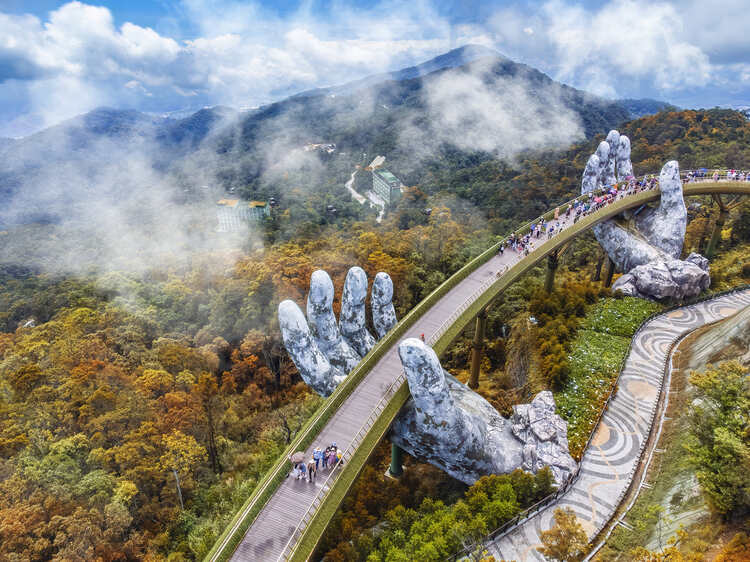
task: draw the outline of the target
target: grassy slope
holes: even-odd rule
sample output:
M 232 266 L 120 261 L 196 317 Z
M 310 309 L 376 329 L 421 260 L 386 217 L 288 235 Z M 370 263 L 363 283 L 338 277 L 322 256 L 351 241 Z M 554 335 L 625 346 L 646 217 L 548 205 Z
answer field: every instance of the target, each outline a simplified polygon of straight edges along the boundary
M 571 453 L 575 458 L 579 458 L 615 380 L 628 350 L 633 335 L 643 321 L 650 315 L 661 310 L 663 305 L 631 297 L 603 299 L 594 304 L 588 312 L 571 345 L 570 355 L 571 373 L 565 386 L 555 397 L 559 413 L 568 423 L 568 434 Z

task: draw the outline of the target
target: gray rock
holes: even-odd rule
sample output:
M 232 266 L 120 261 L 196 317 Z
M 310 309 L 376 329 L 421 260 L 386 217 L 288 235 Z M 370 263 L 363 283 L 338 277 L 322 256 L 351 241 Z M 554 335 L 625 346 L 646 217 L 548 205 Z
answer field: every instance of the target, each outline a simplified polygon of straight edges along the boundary
M 486 474 L 508 473 L 520 467 L 534 472 L 549 465 L 558 484 L 567 479 L 576 466 L 568 451 L 566 423 L 555 414 L 554 400 L 550 392 L 541 392 L 531 404 L 516 406 L 511 420 L 504 419 L 488 402 L 443 370 L 434 351 L 420 340 L 414 338 L 401 341 L 399 352 L 412 396 L 392 425 L 392 440 L 406 451 L 439 467 L 458 479 L 470 484 Z
M 661 299 L 678 297 L 680 293 L 680 286 L 673 280 L 669 269 L 664 262 L 654 262 L 645 265 L 639 266 L 629 272 L 634 277 L 636 287 L 641 294 L 647 295 L 657 299 Z
M 346 341 L 356 352 L 359 356 L 364 357 L 375 344 L 375 340 L 366 327 L 365 301 L 367 296 L 368 282 L 366 272 L 361 267 L 352 267 L 348 271 L 343 289 L 341 311 L 339 321 L 339 329 L 341 334 Z
M 623 181 L 630 176 L 633 176 L 633 169 L 631 161 L 631 144 L 629 138 L 624 135 L 620 135 L 617 152 L 616 163 L 618 181 Z
M 708 272 L 691 261 L 675 260 L 648 263 L 631 269 L 628 273 L 622 276 L 613 284 L 612 289 L 621 291 L 624 295 L 659 299 L 684 299 L 698 295 L 710 285 L 710 278 Z
M 619 144 L 620 136 L 619 132 L 615 130 L 611 130 L 606 137 L 606 141 L 609 147 L 609 151 L 606 165 L 604 168 L 604 176 L 601 178 L 603 185 L 610 186 L 614 185 L 617 181 L 616 168 L 617 153 L 619 148 Z
M 278 309 L 278 316 L 280 328 L 284 345 L 303 379 L 314 391 L 323 396 L 329 396 L 339 383 L 343 381 L 346 375 L 331 364 L 327 358 L 319 349 L 313 338 L 304 315 L 298 306 L 291 299 L 280 302 Z
M 706 289 L 710 286 L 710 277 L 708 271 L 703 269 L 699 265 L 687 260 L 670 260 L 666 265 L 674 282 L 680 287 L 680 291 L 679 298 L 686 298 L 696 296 Z
M 393 284 L 389 274 L 382 272 L 376 274 L 373 284 L 371 294 L 371 306 L 373 323 L 378 339 L 382 338 L 397 322 L 395 309 L 392 303 L 393 291 Z
M 693 252 L 693 253 L 689 254 L 685 260 L 685 261 L 693 263 L 699 267 L 703 270 L 707 272 L 709 271 L 709 260 L 703 256 L 699 254 Z
M 631 273 L 625 273 L 618 278 L 612 285 L 612 291 L 620 291 L 624 296 L 643 297 L 639 292 L 635 284 L 635 276 Z
M 314 341 L 333 366 L 348 374 L 358 364 L 361 359 L 357 354 L 341 336 L 332 309 L 334 289 L 330 276 L 324 270 L 315 270 L 311 276 L 310 287 L 307 303 L 307 316 L 309 325 Z

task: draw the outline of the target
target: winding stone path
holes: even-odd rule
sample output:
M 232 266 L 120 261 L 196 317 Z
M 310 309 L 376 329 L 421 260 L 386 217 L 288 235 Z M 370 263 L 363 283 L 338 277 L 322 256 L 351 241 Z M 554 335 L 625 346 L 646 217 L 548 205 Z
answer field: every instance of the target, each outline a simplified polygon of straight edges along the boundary
M 647 322 L 635 336 L 615 395 L 597 428 L 590 446 L 584 454 L 578 479 L 557 501 L 524 521 L 504 535 L 496 538 L 487 548 L 496 558 L 521 562 L 545 560 L 535 549 L 541 545 L 540 532 L 551 527 L 555 507 L 572 507 L 591 540 L 608 523 L 627 491 L 637 468 L 650 433 L 659 400 L 666 364 L 672 343 L 687 333 L 706 324 L 728 317 L 750 305 L 750 290 L 746 290 L 668 312 Z

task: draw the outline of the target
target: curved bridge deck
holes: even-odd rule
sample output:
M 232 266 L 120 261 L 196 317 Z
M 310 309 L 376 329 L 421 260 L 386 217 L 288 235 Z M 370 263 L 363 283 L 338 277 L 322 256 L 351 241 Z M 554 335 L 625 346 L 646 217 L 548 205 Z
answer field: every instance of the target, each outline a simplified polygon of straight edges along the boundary
M 252 522 L 231 557 L 240 561 L 304 560 L 311 554 L 331 517 L 369 456 L 409 396 L 394 340 L 382 356 L 370 369 L 323 426 L 306 452 L 310 457 L 314 446 L 324 447 L 335 441 L 344 452 L 345 464 L 332 474 L 320 471 L 317 482 L 310 483 L 290 477 L 283 479 Z M 442 354 L 465 326 L 509 285 L 528 271 L 549 254 L 598 223 L 624 211 L 658 199 L 659 190 L 648 190 L 635 193 L 629 193 L 574 223 L 560 214 L 561 229 L 550 240 L 544 235 L 534 240 L 535 246 L 528 256 L 522 256 L 508 248 L 502 256 L 493 254 L 449 290 L 406 329 L 400 337 L 418 337 L 422 332 L 438 354 Z M 684 185 L 684 195 L 701 195 L 717 193 L 750 194 L 750 182 L 701 182 Z M 230 555 L 233 537 L 241 531 L 243 519 L 250 519 L 247 506 L 216 545 L 207 560 L 224 560 Z M 289 471 L 288 464 L 275 469 L 275 477 L 281 477 L 280 471 Z M 263 500 L 256 497 L 254 501 L 261 505 Z
M 572 508 L 591 540 L 606 526 L 629 488 L 649 437 L 661 392 L 663 380 L 673 344 L 684 335 L 702 326 L 725 318 L 750 305 L 750 289 L 668 312 L 647 322 L 635 336 L 619 380 L 617 392 L 597 427 L 590 448 L 584 452 L 578 479 L 557 501 L 524 521 L 511 531 L 493 541 L 488 550 L 498 559 L 516 560 L 521 562 L 546 560 L 536 549 L 541 544 L 541 531 L 552 527 L 555 507 Z

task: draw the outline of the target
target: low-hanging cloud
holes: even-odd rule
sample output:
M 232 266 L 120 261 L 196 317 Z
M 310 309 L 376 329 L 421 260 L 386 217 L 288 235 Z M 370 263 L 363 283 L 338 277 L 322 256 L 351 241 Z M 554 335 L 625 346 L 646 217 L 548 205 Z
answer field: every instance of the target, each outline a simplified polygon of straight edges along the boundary
M 475 64 L 472 71 L 455 80 L 446 76 L 430 84 L 427 90 L 427 100 L 429 105 L 430 127 L 440 141 L 453 144 L 463 149 L 490 152 L 501 158 L 511 158 L 521 152 L 532 148 L 537 150 L 566 145 L 583 137 L 583 131 L 578 114 L 564 104 L 559 86 L 553 83 L 545 84 L 534 83 L 528 76 L 502 77 L 487 77 L 488 68 Z
M 222 192 L 215 184 L 214 170 L 198 170 L 182 163 L 179 169 L 163 168 L 158 158 L 170 154 L 153 136 L 150 124 L 145 123 L 120 136 L 91 135 L 75 124 L 66 124 L 23 140 L 12 151 L 14 162 L 4 161 L 4 178 L 16 178 L 20 183 L 17 189 L 4 194 L 0 220 L 0 263 L 13 263 L 54 273 L 101 273 L 111 271 L 142 272 L 167 268 L 185 268 L 196 257 L 211 255 L 220 261 L 260 244 L 260 237 L 250 224 L 235 232 L 217 232 L 217 214 L 215 202 Z M 208 182 L 208 189 L 200 188 L 203 181 Z

